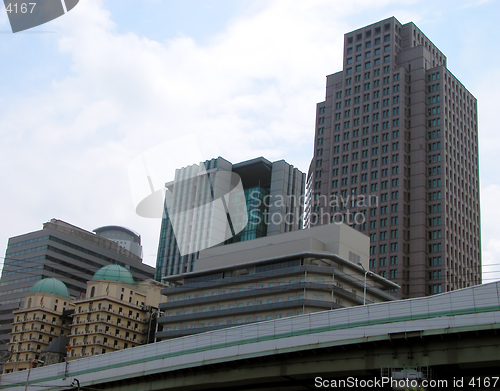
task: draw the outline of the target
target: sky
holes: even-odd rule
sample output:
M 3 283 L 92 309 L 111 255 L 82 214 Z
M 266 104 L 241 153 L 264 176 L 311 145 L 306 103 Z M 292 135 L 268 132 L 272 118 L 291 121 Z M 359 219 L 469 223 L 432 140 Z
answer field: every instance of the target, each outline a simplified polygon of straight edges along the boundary
M 79 4 L 64 16 L 25 32 L 12 34 L 4 7 L 0 11 L 0 198 L 0 251 L 5 254 L 8 238 L 41 229 L 44 222 L 57 218 L 90 231 L 104 225 L 122 225 L 141 233 L 145 264 L 155 265 L 161 219 L 140 217 L 135 212 L 136 201 L 131 190 L 137 183 L 129 179 L 129 165 L 139 156 L 161 145 L 166 162 L 164 171 L 165 181 L 172 179 L 177 155 L 192 153 L 193 144 L 180 149 L 179 136 L 195 137 L 203 159 L 220 156 L 234 163 L 261 156 L 273 161 L 283 159 L 307 173 L 313 150 L 316 103 L 324 101 L 326 75 L 342 70 L 343 34 L 394 15 L 402 24 L 413 21 L 447 57 L 448 67 L 478 100 L 479 128 L 483 281 L 490 282 L 500 278 L 500 209 L 496 203 L 500 198 L 500 178 L 498 174 L 500 134 L 497 130 L 498 92 L 500 88 L 500 31 L 497 18 L 500 13 L 500 2 L 492 0 L 419 1 L 415 0 L 194 0 L 80 0 Z

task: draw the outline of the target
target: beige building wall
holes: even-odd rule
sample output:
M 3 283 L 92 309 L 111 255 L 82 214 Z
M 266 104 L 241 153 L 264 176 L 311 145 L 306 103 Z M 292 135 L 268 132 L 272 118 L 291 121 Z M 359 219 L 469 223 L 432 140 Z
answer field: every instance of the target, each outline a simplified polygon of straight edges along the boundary
M 161 287 L 165 286 L 153 280 L 147 280 L 137 284 L 127 284 L 119 281 L 99 280 L 93 280 L 88 282 L 86 298 L 75 301 L 75 311 L 69 337 L 71 346 L 70 359 L 100 354 L 132 347 L 147 343 L 147 337 L 150 324 L 150 317 L 153 310 L 158 308 Z
M 56 294 L 40 292 L 31 292 L 26 294 L 23 308 L 13 312 L 14 318 L 9 346 L 9 349 L 12 353 L 12 358 L 4 365 L 4 373 L 28 369 L 31 361 L 39 358 L 42 351 L 51 343 L 61 335 L 69 335 L 71 327 L 71 318 L 62 316 L 64 310 L 74 309 L 73 301 L 69 297 L 61 296 Z

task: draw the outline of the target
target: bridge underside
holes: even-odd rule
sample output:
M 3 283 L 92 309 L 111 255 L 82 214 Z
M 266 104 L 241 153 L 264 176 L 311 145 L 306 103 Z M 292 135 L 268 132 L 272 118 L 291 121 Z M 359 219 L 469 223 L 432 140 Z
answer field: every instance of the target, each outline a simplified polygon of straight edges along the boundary
M 453 389 L 453 379 L 465 379 L 461 390 L 473 389 L 477 390 L 482 388 L 468 386 L 471 377 L 500 376 L 500 334 L 495 328 L 490 330 L 472 331 L 435 335 L 424 335 L 420 332 L 389 334 L 386 338 L 366 342 L 286 353 L 196 367 L 101 384 L 92 384 L 92 389 L 114 390 L 118 391 L 155 390 L 177 390 L 181 391 L 208 390 L 243 390 L 247 391 L 278 390 L 296 391 L 318 389 L 315 378 L 320 377 L 324 380 L 343 379 L 350 377 L 367 380 L 380 378 L 381 368 L 422 367 L 431 367 L 431 379 L 448 381 L 447 387 L 433 387 L 432 390 Z M 500 379 L 495 386 L 500 387 Z M 386 385 L 385 389 L 392 389 Z

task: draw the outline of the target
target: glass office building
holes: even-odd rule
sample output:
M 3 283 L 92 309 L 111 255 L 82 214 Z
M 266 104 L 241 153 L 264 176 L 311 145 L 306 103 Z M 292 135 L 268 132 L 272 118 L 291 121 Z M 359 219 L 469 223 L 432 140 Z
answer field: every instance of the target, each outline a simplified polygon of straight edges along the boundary
M 235 164 L 219 157 L 200 164 L 196 164 L 176 170 L 175 181 L 166 184 L 167 190 L 164 216 L 162 220 L 156 266 L 156 278 L 159 282 L 164 277 L 193 271 L 194 264 L 200 251 L 206 248 L 269 236 L 303 228 L 303 208 L 305 181 L 305 174 L 283 160 L 272 162 L 262 157 Z

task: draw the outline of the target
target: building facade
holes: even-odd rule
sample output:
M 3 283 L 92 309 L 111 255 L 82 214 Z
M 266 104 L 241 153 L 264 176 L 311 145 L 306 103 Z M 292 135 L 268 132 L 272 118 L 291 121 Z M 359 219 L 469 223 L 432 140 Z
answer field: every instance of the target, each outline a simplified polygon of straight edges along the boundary
M 153 326 L 151 316 L 159 305 L 161 284 L 151 279 L 136 283 L 128 270 L 118 265 L 110 265 L 99 269 L 88 283 L 86 296 L 80 300 L 74 302 L 75 310 L 69 336 L 69 343 L 71 347 L 69 359 L 74 359 L 134 347 L 148 342 L 148 336 Z
M 165 298 L 160 305 L 162 316 L 158 319 L 159 327 L 156 335 L 157 339 L 166 339 L 238 325 L 328 310 L 391 300 L 395 298 L 390 292 L 398 290 L 399 286 L 376 274 L 367 272 L 369 257 L 369 238 L 344 224 L 331 224 L 206 250 L 202 252 L 193 272 L 167 278 L 165 282 L 171 286 L 161 291 Z
M 396 18 L 390 18 L 345 34 L 343 71 L 327 76 L 326 100 L 317 105 L 314 154 L 308 174 L 307 191 L 308 199 L 306 225 L 315 226 L 341 220 L 370 236 L 370 270 L 403 286 L 398 295 L 402 298 L 418 297 L 481 284 L 481 264 L 479 198 L 477 100 L 447 68 L 447 58 L 414 23 L 400 24 Z
M 46 278 L 35 283 L 27 294 L 23 307 L 13 312 L 12 332 L 10 338 L 9 349 L 12 354 L 11 359 L 3 365 L 5 373 L 28 369 L 31 361 L 35 359 L 40 359 L 43 351 L 59 337 L 69 335 L 71 328 L 71 313 L 74 307 L 68 290 L 64 283 L 54 278 Z
M 271 162 L 263 157 L 235 164 L 220 157 L 203 163 L 183 168 L 176 171 L 174 182 L 166 184 L 168 190 L 165 202 L 165 213 L 162 221 L 156 265 L 156 279 L 160 281 L 167 276 L 185 273 L 193 270 L 199 251 L 217 245 L 239 242 L 301 229 L 303 225 L 303 208 L 305 181 L 305 174 L 284 161 Z
M 5 257 L 5 261 L 0 282 L 0 339 L 8 340 L 12 325 L 12 312 L 23 305 L 25 293 L 29 291 L 34 283 L 45 278 L 54 277 L 64 282 L 71 296 L 78 298 L 85 295 L 88 280 L 91 280 L 95 272 L 102 267 L 111 264 L 118 264 L 128 269 L 137 281 L 145 280 L 154 277 L 154 268 L 143 263 L 141 258 L 120 246 L 116 242 L 56 219 L 53 219 L 43 225 L 41 230 L 18 236 L 9 239 Z
M 31 361 L 36 359 L 43 361 L 43 366 L 61 362 L 67 358 L 69 360 L 106 353 L 133 347 L 153 341 L 161 292 L 166 286 L 152 279 L 136 282 L 128 269 L 118 265 L 107 265 L 98 270 L 88 284 L 85 297 L 70 297 L 69 291 L 63 282 L 54 278 L 46 278 L 35 283 L 25 297 L 22 307 L 13 312 L 14 321 L 8 348 L 11 353 L 11 357 L 4 367 L 5 373 L 28 369 Z

